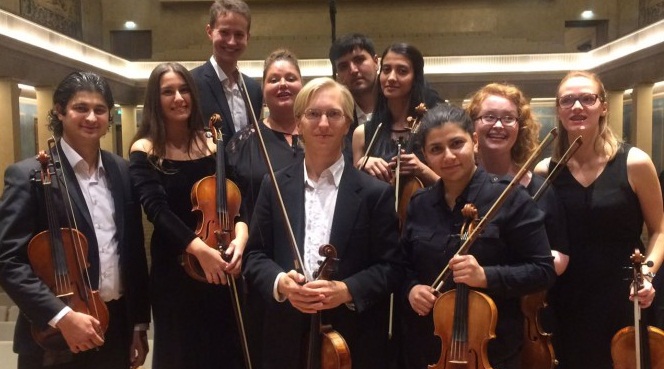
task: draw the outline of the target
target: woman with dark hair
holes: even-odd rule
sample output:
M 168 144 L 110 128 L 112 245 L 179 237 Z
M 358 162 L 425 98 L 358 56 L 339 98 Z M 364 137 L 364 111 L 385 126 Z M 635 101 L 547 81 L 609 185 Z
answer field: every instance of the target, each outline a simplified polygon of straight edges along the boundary
M 0 200 L 0 284 L 20 309 L 14 337 L 14 349 L 18 354 L 18 369 L 49 368 L 71 369 L 82 368 L 135 368 L 143 364 L 148 350 L 146 329 L 150 320 L 150 308 L 147 294 L 148 276 L 140 209 L 132 191 L 127 161 L 100 148 L 100 139 L 108 132 L 114 100 L 109 85 L 101 76 L 91 72 L 74 72 L 64 78 L 54 92 L 52 109 L 49 113 L 49 127 L 56 137 L 56 146 L 48 154 L 60 163 L 52 168 L 60 179 L 52 178 L 49 193 L 40 178 L 40 163 L 33 157 L 9 166 L 5 173 L 4 191 Z M 71 277 L 72 284 L 51 289 L 37 274 L 41 268 L 34 267 L 27 256 L 37 250 L 42 257 L 59 248 L 54 241 L 42 242 L 50 237 L 32 238 L 49 229 L 50 216 L 54 216 L 65 227 L 75 227 L 87 240 L 86 270 L 77 271 L 54 266 L 61 280 Z M 55 349 L 44 350 L 31 335 L 31 326 L 40 332 L 56 329 L 67 343 L 63 350 Z M 89 301 L 68 306 L 72 295 L 83 298 L 81 288 L 97 291 L 108 312 L 108 330 L 102 331 L 102 307 Z M 63 229 L 62 250 L 74 247 L 70 234 Z M 83 275 L 85 287 L 75 282 L 79 271 Z
M 414 138 L 416 146 L 421 148 L 426 162 L 440 178 L 434 185 L 418 192 L 411 198 L 401 243 L 406 256 L 407 277 L 404 282 L 401 302 L 406 305 L 403 316 L 403 351 L 407 369 L 425 369 L 427 365 L 436 363 L 441 355 L 441 339 L 434 335 L 433 310 L 437 297 L 431 285 L 445 266 L 449 265 L 452 275 L 444 284 L 442 292 L 456 288 L 455 284 L 463 283 L 472 289 L 485 293 L 494 301 L 497 312 L 496 337 L 488 342 L 488 360 L 494 369 L 521 368 L 520 351 L 523 338 L 523 316 L 520 309 L 520 296 L 548 288 L 554 283 L 555 274 L 544 225 L 544 216 L 522 188 L 517 188 L 508 198 L 470 248 L 467 254 L 455 255 L 461 243 L 460 232 L 464 219 L 462 208 L 469 203 L 474 204 L 481 220 L 508 184 L 476 166 L 477 139 L 470 116 L 461 108 L 448 105 L 440 105 L 431 109 L 424 115 L 420 128 Z M 436 314 L 454 314 L 454 307 L 436 309 Z M 474 316 L 471 309 L 469 319 L 488 322 L 489 316 Z
M 646 308 L 652 303 L 655 293 L 651 283 L 653 275 L 661 265 L 664 254 L 664 218 L 661 192 L 658 187 L 656 170 L 649 156 L 638 148 L 619 141 L 607 124 L 608 106 L 606 90 L 596 74 L 585 71 L 575 71 L 567 74 L 558 85 L 556 100 L 559 136 L 555 144 L 553 156 L 539 163 L 535 171 L 543 175 L 550 171 L 576 137 L 581 136 L 584 143 L 574 154 L 554 181 L 553 185 L 565 209 L 569 239 L 569 264 L 565 273 L 561 275 L 551 293 L 551 305 L 556 316 L 558 330 L 554 332 L 554 347 L 562 369 L 575 368 L 608 368 L 612 367 L 611 352 L 611 339 L 620 328 L 633 325 L 633 307 L 629 281 L 623 268 L 631 265 L 630 258 L 637 246 L 652 266 L 643 268 L 645 279 L 643 288 L 638 291 L 640 307 Z M 648 243 L 645 248 L 640 238 L 645 223 L 648 234 Z
M 148 218 L 155 225 L 151 243 L 151 296 L 155 328 L 153 364 L 155 368 L 217 368 L 222 365 L 229 368 L 243 368 L 243 361 L 241 347 L 228 290 L 223 284 L 227 283 L 226 278 L 240 274 L 241 258 L 248 235 L 247 224 L 241 221 L 235 222 L 235 235 L 226 252 L 229 262 L 225 261 L 220 252 L 209 247 L 194 232 L 198 220 L 192 210 L 190 195 L 194 182 L 215 173 L 215 144 L 205 136 L 199 111 L 198 98 L 193 79 L 184 67 L 176 63 L 161 63 L 152 71 L 147 85 L 143 118 L 130 151 L 130 169 L 132 180 Z M 181 257 L 184 252 L 194 255 L 205 273 L 208 283 L 201 283 L 188 276 L 181 264 Z
M 393 171 L 396 167 L 396 155 L 401 154 L 401 175 L 415 175 L 426 185 L 433 183 L 438 178 L 413 152 L 419 151 L 408 143 L 411 132 L 407 117 L 417 118 L 415 108 L 422 102 L 428 108 L 432 108 L 441 101 L 437 93 L 429 87 L 424 78 L 424 60 L 420 51 L 412 45 L 401 43 L 390 45 L 382 54 L 379 77 L 380 87 L 375 109 L 370 122 L 357 127 L 353 135 L 353 160 L 356 167 L 361 168 L 368 154 L 364 171 L 382 180 L 389 182 L 393 179 Z M 382 125 L 369 154 L 366 151 L 380 122 Z M 397 143 L 400 139 L 404 142 L 402 153 L 397 152 Z M 406 150 L 410 146 L 411 150 Z

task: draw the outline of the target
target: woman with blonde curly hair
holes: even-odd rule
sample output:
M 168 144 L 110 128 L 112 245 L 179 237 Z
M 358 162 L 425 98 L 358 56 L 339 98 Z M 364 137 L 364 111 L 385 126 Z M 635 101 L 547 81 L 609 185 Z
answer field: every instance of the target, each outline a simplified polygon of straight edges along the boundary
M 478 90 L 472 97 L 467 109 L 475 124 L 475 130 L 478 140 L 478 162 L 487 172 L 499 175 L 515 175 L 531 155 L 537 149 L 540 124 L 532 113 L 528 99 L 518 87 L 504 83 L 491 83 Z M 538 207 L 546 213 L 546 228 L 554 259 L 554 266 L 558 275 L 563 274 L 568 262 L 568 248 L 564 214 L 553 189 L 548 189 L 538 202 Z M 545 180 L 529 171 L 520 182 L 532 196 L 536 193 Z

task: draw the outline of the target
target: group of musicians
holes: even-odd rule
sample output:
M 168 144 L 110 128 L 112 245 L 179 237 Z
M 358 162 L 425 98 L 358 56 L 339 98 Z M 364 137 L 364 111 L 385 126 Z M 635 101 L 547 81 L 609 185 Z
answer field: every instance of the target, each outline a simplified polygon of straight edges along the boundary
M 0 205 L 0 284 L 21 309 L 13 341 L 19 368 L 137 368 L 144 363 L 148 349 L 146 330 L 154 329 L 153 368 L 319 368 L 325 354 L 337 358 L 337 368 L 396 368 L 423 369 L 432 364 L 445 369 L 450 361 L 500 369 L 530 368 L 524 360 L 524 296 L 547 290 L 550 307 L 542 317 L 553 334 L 553 347 L 559 368 L 612 368 L 611 340 L 618 330 L 634 324 L 633 300 L 646 309 L 655 301 L 656 273 L 664 257 L 664 208 L 655 166 L 646 153 L 616 138 L 607 124 L 608 106 L 606 91 L 597 74 L 581 71 L 567 73 L 556 90 L 557 132 L 552 157 L 541 160 L 532 172 L 523 167 L 537 159 L 540 127 L 525 95 L 514 85 L 492 82 L 474 93 L 467 109 L 446 104 L 425 81 L 423 54 L 410 44 L 391 44 L 379 59 L 371 39 L 358 33 L 341 37 L 329 48 L 337 79 L 315 78 L 304 85 L 296 56 L 286 48 L 273 51 L 266 59 L 261 84 L 238 71 L 237 64 L 250 38 L 251 14 L 244 0 L 215 0 L 205 30 L 213 46 L 210 60 L 190 72 L 178 63 L 161 63 L 148 79 L 142 118 L 127 161 L 100 148 L 100 138 L 108 132 L 114 100 L 108 83 L 94 72 L 73 72 L 56 87 L 48 122 L 57 142 L 48 149 L 51 165 L 29 158 L 7 167 Z M 50 217 L 64 219 L 87 239 L 87 260 L 78 273 L 89 275 L 83 286 L 99 293 L 109 313 L 107 325 L 96 315 L 68 305 L 72 295 L 88 296 L 78 284 L 67 293 L 56 292 L 37 274 L 30 256 L 35 235 L 49 228 Z M 221 149 L 227 178 L 238 185 L 241 195 L 228 240 L 220 249 L 203 242 L 200 212 L 193 212 L 192 186 L 216 173 Z M 642 286 L 632 287 L 625 271 L 636 248 L 645 255 Z M 140 213 L 141 206 L 154 228 L 150 245 L 151 264 L 148 272 Z M 36 333 L 51 329 L 62 335 L 64 347 L 52 348 Z M 198 262 L 203 281 L 192 278 L 183 267 L 183 254 Z M 57 197 L 52 201 L 40 175 L 48 167 Z M 319 347 L 324 340 L 335 341 L 335 353 Z M 215 113 L 222 119 L 210 128 L 207 120 Z M 227 287 L 231 278 L 239 282 L 239 293 Z M 396 212 L 402 198 L 407 200 L 403 216 Z M 412 180 L 418 191 L 401 190 Z M 644 223 L 647 231 L 646 244 L 640 241 Z M 457 346 L 464 331 L 470 342 Z M 240 315 L 232 313 L 239 298 Z

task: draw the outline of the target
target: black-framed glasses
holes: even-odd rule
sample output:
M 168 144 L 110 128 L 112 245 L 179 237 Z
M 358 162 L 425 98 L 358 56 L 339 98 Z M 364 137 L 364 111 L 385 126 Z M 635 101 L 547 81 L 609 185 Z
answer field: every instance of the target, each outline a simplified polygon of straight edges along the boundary
M 333 109 L 327 110 L 325 111 L 317 109 L 307 109 L 304 113 L 304 117 L 308 120 L 317 122 L 321 120 L 321 119 L 324 114 L 329 122 L 338 122 L 344 120 L 345 114 L 341 110 Z
M 579 95 L 570 94 L 559 97 L 557 99 L 558 106 L 562 108 L 572 108 L 577 101 L 582 105 L 588 107 L 593 106 L 596 102 L 600 95 L 596 94 L 584 93 Z
M 499 120 L 503 126 L 515 126 L 518 122 L 518 117 L 508 115 L 500 117 L 495 115 L 488 114 L 481 116 L 477 117 L 476 120 L 480 120 L 484 123 L 491 126 L 495 125 Z

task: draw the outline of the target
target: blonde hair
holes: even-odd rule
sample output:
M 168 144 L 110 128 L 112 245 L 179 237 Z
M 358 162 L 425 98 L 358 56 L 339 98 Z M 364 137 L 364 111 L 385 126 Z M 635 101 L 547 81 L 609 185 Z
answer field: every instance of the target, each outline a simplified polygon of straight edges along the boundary
M 354 106 L 354 100 L 349 90 L 343 85 L 328 77 L 320 77 L 311 80 L 306 84 L 298 94 L 295 100 L 293 109 L 295 117 L 299 119 L 304 113 L 304 111 L 318 91 L 330 88 L 335 89 L 340 92 L 343 100 L 341 103 L 343 112 L 348 123 L 353 118 Z
M 609 156 L 611 160 L 617 153 L 620 142 L 608 125 L 608 109 L 606 114 L 599 117 L 599 133 L 592 144 L 596 153 L 601 155 L 604 154 Z M 559 84 L 556 93 L 558 95 L 560 89 L 565 82 L 572 78 L 579 77 L 586 78 L 594 82 L 597 86 L 597 90 L 598 97 L 601 103 L 607 103 L 607 92 L 602 82 L 597 74 L 587 71 L 570 71 L 563 78 Z M 552 158 L 554 160 L 559 160 L 560 158 L 569 147 L 570 144 L 567 133 L 559 116 L 557 122 L 558 134 L 558 138 L 555 142 Z M 561 97 L 557 95 L 556 104 L 558 107 L 558 98 Z
M 476 120 L 481 110 L 481 104 L 490 96 L 498 96 L 506 99 L 515 105 L 517 109 L 518 135 L 516 140 L 510 151 L 511 160 L 515 164 L 519 166 L 523 165 L 536 149 L 538 145 L 539 137 L 539 133 L 541 126 L 532 112 L 530 106 L 529 101 L 520 89 L 513 85 L 505 83 L 490 83 L 479 90 L 472 96 L 467 111 L 473 120 Z

